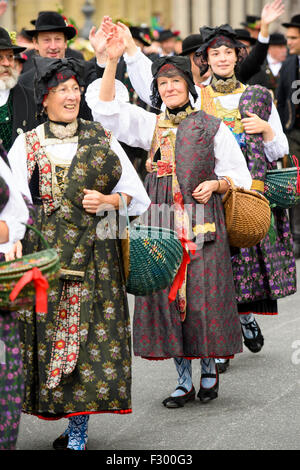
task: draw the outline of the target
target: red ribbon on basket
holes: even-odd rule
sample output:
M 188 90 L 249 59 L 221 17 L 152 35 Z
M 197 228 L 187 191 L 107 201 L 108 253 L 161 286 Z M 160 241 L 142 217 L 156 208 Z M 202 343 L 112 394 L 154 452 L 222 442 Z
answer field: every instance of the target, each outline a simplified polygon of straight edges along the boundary
M 296 156 L 294 155 L 292 155 L 292 158 L 295 165 L 297 169 L 297 193 L 300 194 L 300 169 L 298 160 Z
M 169 303 L 172 303 L 176 298 L 178 290 L 180 289 L 183 283 L 185 277 L 187 265 L 190 264 L 190 257 L 187 251 L 186 246 L 187 246 L 191 253 L 195 254 L 197 246 L 195 243 L 190 241 L 185 238 L 179 238 L 182 245 L 183 251 L 183 259 L 178 271 L 172 284 L 170 292 L 168 297 Z
M 36 293 L 36 307 L 35 309 L 37 313 L 48 313 L 47 294 L 47 290 L 49 286 L 47 279 L 43 276 L 41 271 L 35 267 L 29 271 L 25 273 L 15 286 L 9 296 L 10 300 L 13 301 L 17 298 L 19 294 L 26 285 L 33 281 Z

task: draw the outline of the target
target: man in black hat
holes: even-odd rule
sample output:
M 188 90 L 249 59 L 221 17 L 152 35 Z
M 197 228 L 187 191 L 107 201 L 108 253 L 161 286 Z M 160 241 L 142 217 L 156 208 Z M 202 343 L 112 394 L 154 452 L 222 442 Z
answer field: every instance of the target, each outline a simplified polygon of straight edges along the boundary
M 45 11 L 39 13 L 37 20 L 35 22 L 35 29 L 31 30 L 26 30 L 26 32 L 33 40 L 34 47 L 37 54 L 42 57 L 61 59 L 65 58 L 67 47 L 67 41 L 74 38 L 77 33 L 76 29 L 72 25 L 68 25 L 62 15 L 54 11 Z M 96 67 L 96 62 L 85 62 L 85 81 L 86 87 L 93 81 L 98 78 Z M 22 84 L 33 90 L 33 79 L 34 69 L 32 68 L 21 75 L 19 81 Z M 88 120 L 92 120 L 92 116 L 90 110 L 86 104 L 83 95 L 82 97 L 80 111 L 80 117 Z M 96 56 L 97 58 L 97 50 L 95 50 Z
M 289 142 L 290 153 L 296 155 L 300 160 L 300 104 L 299 95 L 300 65 L 300 14 L 293 16 L 290 23 L 284 23 L 281 25 L 287 29 L 286 37 L 290 55 L 281 68 L 279 84 L 277 93 L 278 107 L 278 111 Z M 295 248 L 295 257 L 300 258 L 300 204 L 290 210 L 290 217 L 291 229 L 294 240 Z
M 275 98 L 279 82 L 280 75 L 280 71 L 283 63 L 286 59 L 287 55 L 287 42 L 285 37 L 280 33 L 275 33 L 270 35 L 270 38 L 268 52 L 266 60 L 261 68 L 261 70 L 250 79 L 249 84 L 258 84 L 265 87 L 274 93 L 273 95 Z
M 35 104 L 32 93 L 27 89 L 18 83 L 18 74 L 15 69 L 14 56 L 22 52 L 26 49 L 13 44 L 9 35 L 5 29 L 0 27 L 0 138 L 6 151 L 9 151 L 14 141 L 19 133 L 25 132 L 30 130 L 37 125 L 35 114 Z
M 206 74 L 202 75 L 200 73 L 200 69 L 195 64 L 193 59 L 196 51 L 202 44 L 202 39 L 201 34 L 191 34 L 184 39 L 182 43 L 182 49 L 181 56 L 189 56 L 190 60 L 194 83 L 200 87 L 208 85 L 210 82 L 210 69 Z
M 251 37 L 256 40 L 258 37 L 260 31 L 261 25 L 261 17 L 253 15 L 247 15 L 246 18 L 245 22 L 242 22 L 241 25 L 245 27 Z
M 34 44 L 34 37 L 31 32 L 32 31 L 31 29 L 28 35 L 27 30 L 23 30 L 23 37 L 25 36 L 26 37 L 30 40 L 33 45 L 33 47 L 26 51 L 27 59 L 25 66 L 24 64 L 23 73 L 24 73 L 33 68 L 34 64 L 33 60 L 37 53 L 38 51 L 39 55 L 41 55 L 38 50 L 36 52 L 36 48 Z M 71 47 L 66 47 L 65 52 L 65 57 L 72 57 L 77 58 L 81 60 L 84 60 L 83 54 L 80 52 L 70 48 Z M 53 12 L 51 11 L 41 11 L 43 12 L 39 12 L 38 17 L 42 13 L 50 14 L 50 17 Z M 36 19 L 30 21 L 30 22 L 34 27 L 36 24 Z M 58 18 L 54 20 L 62 23 L 60 18 L 56 17 Z M 67 25 L 65 22 L 65 27 L 70 25 Z M 65 45 L 64 43 L 64 47 L 65 49 Z
M 176 39 L 179 35 L 179 31 L 172 32 L 169 28 L 165 30 L 161 31 L 159 35 L 158 42 L 160 43 L 161 51 L 159 55 L 162 57 L 168 56 L 170 57 L 175 55 L 175 51 Z

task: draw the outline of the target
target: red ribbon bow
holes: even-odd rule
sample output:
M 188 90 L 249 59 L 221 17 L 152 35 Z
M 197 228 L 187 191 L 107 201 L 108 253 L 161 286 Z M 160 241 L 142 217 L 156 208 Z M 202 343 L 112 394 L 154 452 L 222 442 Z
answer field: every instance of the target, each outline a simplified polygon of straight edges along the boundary
M 190 264 L 190 257 L 187 251 L 186 246 L 187 246 L 191 253 L 195 254 L 197 246 L 195 243 L 190 241 L 185 238 L 179 238 L 182 245 L 183 251 L 183 258 L 182 262 L 173 282 L 168 298 L 170 304 L 176 299 L 177 293 L 182 286 L 185 278 L 186 270 L 188 264 Z
M 157 175 L 159 176 L 163 176 L 167 174 L 171 174 L 173 170 L 173 166 L 171 162 L 158 161 L 157 164 Z
M 13 301 L 17 298 L 19 294 L 26 285 L 33 281 L 36 292 L 36 309 L 35 309 L 37 313 L 47 313 L 48 309 L 47 300 L 47 290 L 49 286 L 47 279 L 43 276 L 41 272 L 38 268 L 34 267 L 29 271 L 25 273 L 15 286 L 9 296 L 10 300 Z

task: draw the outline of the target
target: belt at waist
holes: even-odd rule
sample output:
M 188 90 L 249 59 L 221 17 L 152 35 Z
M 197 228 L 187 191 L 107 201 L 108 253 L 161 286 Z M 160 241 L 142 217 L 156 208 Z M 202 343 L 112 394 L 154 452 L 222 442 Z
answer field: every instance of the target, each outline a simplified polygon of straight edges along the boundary
M 161 160 L 156 161 L 158 162 L 152 162 L 152 171 L 150 172 L 157 172 L 157 177 L 160 177 L 172 175 L 175 171 L 176 167 L 174 163 L 173 165 L 173 162 L 165 162 Z

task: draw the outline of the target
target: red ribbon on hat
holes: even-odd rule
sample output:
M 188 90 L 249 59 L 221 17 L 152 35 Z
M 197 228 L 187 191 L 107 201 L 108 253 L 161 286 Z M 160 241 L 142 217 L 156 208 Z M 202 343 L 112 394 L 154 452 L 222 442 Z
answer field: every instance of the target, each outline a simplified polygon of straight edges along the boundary
M 36 293 L 36 307 L 35 309 L 37 313 L 48 313 L 47 296 L 47 290 L 49 286 L 47 279 L 43 276 L 41 272 L 38 268 L 34 267 L 34 268 L 24 274 L 18 282 L 10 294 L 9 297 L 10 300 L 13 301 L 17 298 L 19 294 L 26 285 L 33 281 Z
M 192 254 L 196 254 L 195 253 L 197 246 L 195 243 L 190 241 L 184 237 L 179 239 L 182 245 L 183 251 L 183 259 L 179 269 L 172 284 L 170 292 L 168 298 L 170 304 L 176 299 L 177 293 L 181 287 L 184 281 L 186 272 L 187 265 L 190 264 L 191 259 L 187 251 L 186 246 Z

